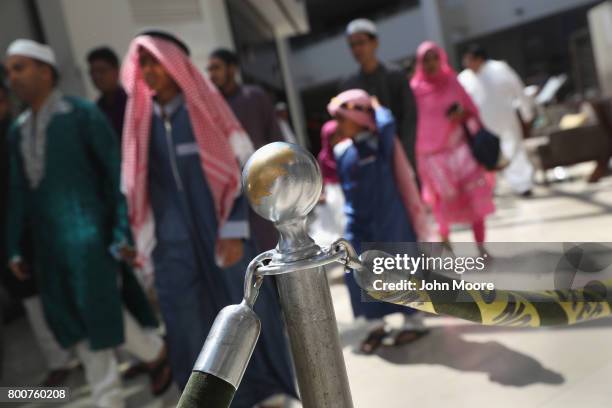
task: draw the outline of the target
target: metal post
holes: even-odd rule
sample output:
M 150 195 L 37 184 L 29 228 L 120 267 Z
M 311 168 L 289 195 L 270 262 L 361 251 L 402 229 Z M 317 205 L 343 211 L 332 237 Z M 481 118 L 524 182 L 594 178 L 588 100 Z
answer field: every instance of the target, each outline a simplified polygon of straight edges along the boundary
M 286 322 L 295 366 L 302 403 L 305 408 L 348 408 L 353 406 L 329 288 L 324 267 L 315 267 L 277 275 L 277 281 L 281 305 Z M 322 189 L 321 174 L 315 159 L 310 153 L 298 145 L 276 142 L 263 147 L 253 154 L 243 170 L 243 182 L 244 190 L 255 212 L 274 223 L 280 234 L 279 242 L 271 262 L 281 266 L 315 259 L 322 251 L 307 234 L 306 217 L 316 204 Z

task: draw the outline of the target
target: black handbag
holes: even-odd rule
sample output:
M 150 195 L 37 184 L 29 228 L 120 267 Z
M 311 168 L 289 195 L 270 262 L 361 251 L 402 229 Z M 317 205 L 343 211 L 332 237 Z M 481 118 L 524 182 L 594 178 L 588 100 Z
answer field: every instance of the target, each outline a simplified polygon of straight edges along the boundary
M 465 123 L 463 123 L 463 127 L 468 145 L 470 148 L 475 159 L 488 170 L 498 170 L 504 166 L 499 163 L 503 161 L 500 145 L 500 138 L 481 126 L 478 132 L 473 136 Z

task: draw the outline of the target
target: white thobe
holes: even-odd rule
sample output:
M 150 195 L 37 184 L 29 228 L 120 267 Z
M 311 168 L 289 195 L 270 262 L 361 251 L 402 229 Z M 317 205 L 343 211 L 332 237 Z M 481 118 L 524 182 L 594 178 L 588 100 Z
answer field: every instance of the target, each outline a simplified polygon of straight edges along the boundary
M 24 300 L 24 305 L 32 328 L 49 366 L 53 370 L 67 368 L 75 353 L 83 365 L 86 377 L 91 389 L 93 405 L 97 408 L 124 408 L 125 404 L 121 388 L 121 380 L 117 360 L 113 349 L 108 349 L 92 351 L 86 341 L 80 342 L 73 348 L 67 350 L 61 348 L 48 327 L 44 316 L 42 304 L 38 296 L 33 296 Z M 158 357 L 164 346 L 164 342 L 155 329 L 143 328 L 125 309 L 123 312 L 125 341 L 122 348 L 129 353 L 143 362 L 151 362 Z
M 83 365 L 86 379 L 90 386 L 93 404 L 94 408 L 125 408 L 126 405 L 122 391 L 122 383 L 117 358 L 113 349 L 91 350 L 87 342 L 83 341 L 76 344 L 75 351 Z M 143 362 L 152 362 L 158 357 L 164 346 L 164 342 L 155 329 L 143 328 L 124 308 L 123 313 L 125 342 L 122 347 L 128 352 Z
M 524 93 L 524 85 L 516 73 L 509 65 L 502 61 L 488 60 L 483 64 L 477 73 L 467 68 L 459 76 L 459 80 L 479 109 L 483 124 L 500 138 L 502 154 L 511 162 L 501 173 L 516 193 L 524 193 L 531 189 L 534 169 L 528 158 L 523 144 L 522 129 L 516 110 L 518 109 L 523 119 L 529 122 L 533 117 L 533 105 L 529 99 Z

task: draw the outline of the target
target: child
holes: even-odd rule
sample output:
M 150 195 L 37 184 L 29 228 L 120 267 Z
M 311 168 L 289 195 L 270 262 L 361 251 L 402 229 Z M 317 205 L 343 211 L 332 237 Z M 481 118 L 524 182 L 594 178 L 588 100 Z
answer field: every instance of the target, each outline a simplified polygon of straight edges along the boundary
M 345 209 L 347 220 L 345 236 L 360 253 L 362 242 L 415 242 L 426 225 L 423 208 L 420 202 L 412 171 L 395 136 L 395 123 L 390 111 L 382 107 L 363 90 L 353 89 L 344 92 L 332 99 L 328 106 L 328 111 L 337 120 L 339 136 L 345 139 L 334 146 L 338 174 L 346 202 Z M 426 333 L 421 317 L 412 310 L 380 302 L 361 302 L 361 292 L 352 274 L 345 274 L 355 318 L 366 318 L 370 329 L 367 338 L 361 343 L 360 352 L 372 354 L 390 334 L 386 329 L 382 319 L 386 315 L 399 312 L 405 313 L 406 324 L 392 339 L 394 345 L 401 345 L 414 341 Z

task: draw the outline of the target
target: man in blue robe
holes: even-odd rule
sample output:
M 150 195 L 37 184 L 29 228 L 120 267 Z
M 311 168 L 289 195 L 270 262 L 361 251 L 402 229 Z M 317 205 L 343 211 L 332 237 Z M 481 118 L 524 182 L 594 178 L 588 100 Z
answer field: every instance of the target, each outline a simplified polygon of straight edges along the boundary
M 230 160 L 237 160 L 243 165 L 253 146 L 244 147 L 246 136 L 237 123 L 212 85 L 199 74 L 189 59 L 187 45 L 170 34 L 158 31 L 149 31 L 136 37 L 130 48 L 124 68 L 125 85 L 129 95 L 124 146 L 141 142 L 137 135 L 146 135 L 146 160 L 136 159 L 136 168 L 146 169 L 146 199 L 150 206 L 155 235 L 152 256 L 156 289 L 167 332 L 172 369 L 179 388 L 184 389 L 198 355 L 218 312 L 224 307 L 241 301 L 246 267 L 256 253 L 249 237 L 248 209 L 245 197 L 235 194 L 229 217 L 222 223 L 216 210 L 219 206 L 213 182 L 222 178 L 217 174 L 223 163 L 227 169 L 234 165 Z M 246 372 L 231 407 L 251 407 L 277 394 L 295 395 L 292 371 L 277 297 L 269 280 L 262 286 L 255 309 L 262 322 L 262 333 Z M 231 154 L 219 160 L 216 168 L 202 158 L 213 148 L 224 145 L 226 136 L 232 146 Z M 132 112 L 143 112 L 151 118 L 140 121 Z M 124 160 L 134 160 L 130 152 L 124 151 Z M 217 116 L 217 121 L 209 122 L 206 118 Z M 137 240 L 145 236 L 136 231 Z M 143 199 L 134 199 L 133 206 Z M 139 127 L 144 122 L 148 128 Z

